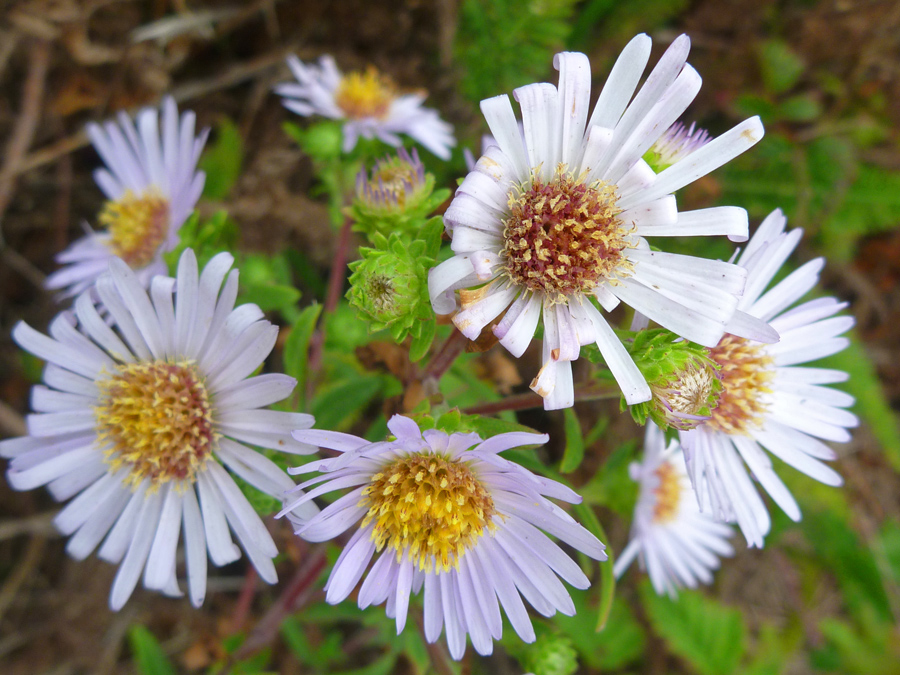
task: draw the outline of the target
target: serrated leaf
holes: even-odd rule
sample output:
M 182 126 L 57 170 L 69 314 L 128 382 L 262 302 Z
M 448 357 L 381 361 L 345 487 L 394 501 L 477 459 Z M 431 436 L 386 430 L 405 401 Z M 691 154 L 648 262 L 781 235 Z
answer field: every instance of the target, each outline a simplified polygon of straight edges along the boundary
M 306 388 L 306 381 L 308 373 L 308 353 L 309 343 L 317 321 L 322 309 L 321 305 L 316 304 L 305 308 L 291 327 L 291 331 L 285 341 L 283 355 L 283 363 L 285 373 L 297 379 L 297 386 L 295 390 L 302 399 Z
M 645 582 L 641 587 L 641 599 L 655 632 L 665 640 L 670 650 L 686 661 L 701 675 L 731 675 L 735 671 L 746 649 L 746 629 L 740 610 L 723 605 L 695 591 L 680 591 L 677 601 L 656 595 L 649 583 Z
M 199 168 L 205 172 L 206 176 L 203 192 L 203 196 L 209 199 L 220 200 L 227 196 L 239 177 L 243 160 L 243 143 L 237 126 L 228 117 L 222 117 L 216 126 L 216 135 L 213 143 L 207 146 L 206 150 L 198 162 Z
M 572 407 L 564 409 L 564 426 L 566 442 L 564 453 L 560 466 L 561 473 L 571 473 L 579 467 L 584 457 L 585 446 L 580 423 Z
M 900 171 L 892 171 L 869 165 L 863 164 L 858 167 L 855 179 L 849 186 L 841 202 L 822 223 L 821 238 L 826 254 L 833 259 L 848 261 L 856 254 L 856 243 L 863 236 L 893 229 L 900 221 Z
M 166 656 L 161 646 L 153 634 L 142 625 L 133 625 L 128 632 L 130 645 L 135 658 L 137 670 L 141 675 L 176 675 L 176 670 Z

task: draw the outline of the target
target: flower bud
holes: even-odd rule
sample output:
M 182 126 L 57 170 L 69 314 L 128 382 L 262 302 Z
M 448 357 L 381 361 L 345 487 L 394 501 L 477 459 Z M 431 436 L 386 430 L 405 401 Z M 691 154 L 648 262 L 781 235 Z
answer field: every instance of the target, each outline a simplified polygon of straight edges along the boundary
M 349 212 L 355 221 L 355 230 L 365 232 L 371 239 L 374 232 L 387 236 L 395 232 L 413 232 L 421 225 L 428 213 L 434 210 L 450 194 L 445 189 L 433 194 L 435 179 L 431 174 L 426 173 L 415 149 L 410 154 L 402 147 L 395 156 L 388 156 L 377 162 L 369 175 L 364 169 L 358 174 L 355 198 Z
M 371 331 L 390 329 L 393 339 L 400 343 L 410 332 L 414 337 L 419 336 L 424 322 L 433 321 L 427 289 L 427 270 L 434 263 L 433 259 L 425 255 L 425 243 L 417 240 L 408 246 L 396 232 L 388 239 L 377 233 L 373 237 L 376 248 L 361 248 L 362 259 L 351 263 L 350 289 L 347 295 L 351 305 L 369 322 Z
M 631 348 L 632 357 L 647 381 L 652 393 L 652 400 L 631 406 L 631 413 L 637 423 L 644 425 L 648 416 L 661 428 L 671 427 L 681 430 L 689 430 L 701 424 L 711 416 L 711 412 L 716 406 L 722 387 L 718 371 L 719 367 L 709 356 L 709 349 L 687 341 L 664 329 L 645 330 L 637 335 Z
M 686 128 L 682 122 L 676 122 L 658 139 L 644 155 L 643 159 L 658 173 L 681 160 L 705 145 L 711 140 L 707 131 L 696 127 L 695 122 Z

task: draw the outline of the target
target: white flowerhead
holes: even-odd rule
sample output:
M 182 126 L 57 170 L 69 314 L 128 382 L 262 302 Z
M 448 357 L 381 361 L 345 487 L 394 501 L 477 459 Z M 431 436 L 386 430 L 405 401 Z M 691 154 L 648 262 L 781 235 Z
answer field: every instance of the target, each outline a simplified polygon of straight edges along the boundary
M 788 309 L 816 285 L 824 262 L 820 257 L 805 264 L 767 291 L 763 292 L 802 238 L 802 229 L 785 232 L 786 219 L 779 209 L 765 219 L 736 262 L 748 272 L 746 289 L 726 334 L 709 355 L 719 364 L 723 391 L 710 419 L 693 430 L 680 433 L 692 485 L 701 489 L 701 507 L 722 521 L 736 521 L 750 545 L 761 547 L 771 524 L 767 510 L 756 489 L 753 478 L 795 522 L 802 516 L 795 500 L 774 471 L 764 448 L 787 464 L 827 485 L 842 485 L 841 476 L 820 461 L 836 459 L 834 451 L 818 439 L 846 443 L 850 438 L 847 429 L 858 425 L 857 417 L 844 409 L 855 402 L 852 396 L 821 385 L 845 381 L 848 375 L 840 371 L 796 366 L 839 352 L 850 343 L 840 336 L 854 325 L 853 317 L 835 315 L 848 305 L 831 298 L 819 298 Z M 766 345 L 751 339 L 760 322 L 766 322 L 781 335 L 779 343 Z
M 333 604 L 344 600 L 359 582 L 373 557 L 380 552 L 359 591 L 359 607 L 387 602 L 386 613 L 396 619 L 398 634 L 405 626 L 410 596 L 424 590 L 424 622 L 427 641 L 436 642 L 444 627 L 451 655 L 457 660 L 464 654 L 467 632 L 478 654 L 491 654 L 492 640 L 502 637 L 501 605 L 520 638 L 531 643 L 536 637 L 520 594 L 539 612 L 548 617 L 558 611 L 571 616 L 576 608 L 557 575 L 577 588 L 587 588 L 590 582 L 580 569 L 545 533 L 550 534 L 597 560 L 605 560 L 604 545 L 546 497 L 578 504 L 580 497 L 562 484 L 535 475 L 522 467 L 498 456 L 499 452 L 520 446 L 546 443 L 548 436 L 517 432 L 501 434 L 484 441 L 478 435 L 422 430 L 411 419 L 395 415 L 387 425 L 396 439 L 374 444 L 347 434 L 319 430 L 295 431 L 295 440 L 335 450 L 342 454 L 335 458 L 311 462 L 292 473 L 323 472 L 297 489 L 324 483 L 298 499 L 287 501 L 291 509 L 327 492 L 348 488 L 353 489 L 296 530 L 297 534 L 310 541 L 330 540 L 362 521 L 337 560 L 326 586 L 326 600 Z
M 759 118 L 749 119 L 657 174 L 641 158 L 685 110 L 700 88 L 700 77 L 686 61 L 690 42 L 685 35 L 674 41 L 635 96 L 635 90 L 650 55 L 650 38 L 639 34 L 622 52 L 589 117 L 591 74 L 585 54 L 559 53 L 553 63 L 559 71 L 559 86 L 533 84 L 514 90 L 522 110 L 523 134 L 506 95 L 482 101 L 482 110 L 497 144 L 487 150 L 460 187 L 444 218 L 456 256 L 431 270 L 429 285 L 434 310 L 444 315 L 457 309 L 453 291 L 460 289 L 462 307 L 452 320 L 463 334 L 473 340 L 505 310 L 505 316 L 491 327 L 497 339 L 516 357 L 526 350 L 543 316 L 543 367 L 530 387 L 545 398 L 546 409 L 567 407 L 573 404 L 572 364 L 583 345 L 596 343 L 630 405 L 651 398 L 647 384 L 598 308 L 610 311 L 622 301 L 681 336 L 706 346 L 716 345 L 735 309 L 746 273 L 732 264 L 652 251 L 644 237 L 724 234 L 741 241 L 747 238 L 747 214 L 742 208 L 722 207 L 679 213 L 672 193 L 723 164 L 756 143 L 764 134 Z
M 202 604 L 206 592 L 207 554 L 216 566 L 236 561 L 241 555 L 229 532 L 229 525 L 263 580 L 275 583 L 275 543 L 226 468 L 260 490 L 280 499 L 295 484 L 275 463 L 246 444 L 297 454 L 310 454 L 316 449 L 293 440 L 291 430 L 312 426 L 310 415 L 265 410 L 265 406 L 288 397 L 297 381 L 281 373 L 252 376 L 274 346 L 278 331 L 254 304 L 234 307 L 239 277 L 227 252 L 214 257 L 199 276 L 194 252 L 189 249 L 181 257 L 176 278 L 154 276 L 147 294 L 134 272 L 118 257 L 109 261 L 110 272 L 97 280 L 98 310 L 91 291 L 79 295 L 73 312 L 62 313 L 51 324 L 49 338 L 20 321 L 12 336 L 23 349 L 47 361 L 43 384 L 32 389 L 33 414 L 27 417 L 29 436 L 0 442 L 0 456 L 11 458 L 7 478 L 13 489 L 28 490 L 45 484 L 58 501 L 74 498 L 53 521 L 59 530 L 70 537 L 66 551 L 81 560 L 101 544 L 98 556 L 112 563 L 121 563 L 109 599 L 113 610 L 126 603 L 143 571 L 144 587 L 171 595 L 181 595 L 176 578 L 176 546 L 183 530 L 189 592 L 194 606 Z M 312 504 L 294 515 L 301 520 L 318 512 Z
M 733 533 L 731 527 L 717 521 L 700 511 L 686 471 L 681 448 L 674 442 L 666 449 L 665 435 L 654 423 L 647 422 L 645 438 L 643 463 L 631 465 L 631 477 L 641 485 L 629 542 L 616 561 L 614 571 L 617 577 L 621 576 L 637 555 L 642 568 L 647 570 L 654 589 L 660 595 L 665 593 L 674 598 L 681 587 L 695 588 L 699 583 L 712 583 L 713 573 L 719 566 L 719 556 L 730 556 L 734 552 L 728 540 Z
M 179 117 L 175 101 L 169 96 L 162 104 L 162 120 L 156 108 L 141 109 L 134 122 L 124 113 L 120 113 L 118 123 L 110 121 L 102 125 L 88 124 L 87 133 L 107 167 L 95 171 L 94 177 L 107 199 L 97 220 L 106 230 L 91 233 L 75 242 L 55 258 L 66 266 L 47 277 L 46 286 L 51 289 L 61 289 L 64 296 L 73 296 L 92 286 L 97 278 L 108 270 L 111 257 L 121 258 L 134 270 L 145 288 L 153 276 L 167 272 L 162 254 L 175 248 L 178 242 L 178 231 L 192 212 L 203 190 L 205 174 L 195 169 L 208 134 L 208 128 L 195 137 L 195 114 L 189 110 Z
M 275 92 L 284 97 L 284 106 L 301 116 L 318 115 L 337 120 L 346 120 L 343 127 L 343 152 L 351 152 L 360 136 L 367 139 L 376 138 L 395 147 L 403 145 L 399 135 L 404 133 L 443 160 L 449 159 L 451 149 L 456 143 L 451 125 L 441 119 L 436 111 L 422 106 L 425 96 L 421 93 L 401 94 L 393 82 L 373 67 L 364 72 L 341 73 L 330 55 L 319 58 L 319 65 L 305 64 L 295 56 L 288 57 L 288 64 L 297 81 L 278 85 Z

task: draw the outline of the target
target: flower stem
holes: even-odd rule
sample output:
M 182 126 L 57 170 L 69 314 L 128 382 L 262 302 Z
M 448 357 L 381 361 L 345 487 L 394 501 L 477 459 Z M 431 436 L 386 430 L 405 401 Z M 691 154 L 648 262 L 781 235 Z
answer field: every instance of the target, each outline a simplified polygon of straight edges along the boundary
M 454 328 L 450 335 L 433 356 L 422 372 L 420 379 L 422 381 L 429 379 L 433 379 L 437 382 L 449 369 L 455 360 L 464 350 L 468 340 L 464 335 Z
M 463 409 L 463 414 L 478 414 L 482 415 L 493 414 L 505 411 L 513 411 L 539 408 L 543 406 L 543 398 L 531 392 L 510 396 L 497 401 L 480 404 Z M 574 398 L 576 402 L 613 399 L 620 397 L 620 390 L 611 388 L 604 389 L 593 386 L 589 386 L 575 390 Z

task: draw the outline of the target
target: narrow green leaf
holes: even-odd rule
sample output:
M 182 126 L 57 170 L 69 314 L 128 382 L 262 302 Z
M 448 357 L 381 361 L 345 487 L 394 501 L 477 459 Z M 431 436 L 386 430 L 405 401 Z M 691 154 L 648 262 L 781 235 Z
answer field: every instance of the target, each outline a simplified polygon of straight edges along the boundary
M 312 413 L 316 419 L 316 427 L 326 429 L 339 429 L 352 418 L 362 412 L 365 407 L 382 390 L 382 378 L 377 375 L 360 375 L 352 379 L 339 382 L 321 391 L 312 403 Z
M 580 423 L 572 407 L 564 409 L 564 426 L 566 441 L 564 455 L 561 462 L 560 469 L 561 473 L 571 473 L 579 467 L 584 457 L 585 446 Z
M 220 200 L 226 197 L 238 179 L 243 161 L 243 143 L 237 126 L 228 117 L 222 117 L 217 124 L 214 142 L 207 146 L 206 150 L 199 161 L 199 168 L 205 172 L 206 176 L 203 192 L 203 196 L 209 199 Z
M 135 659 L 138 672 L 142 675 L 175 675 L 176 671 L 174 667 L 168 659 L 154 635 L 142 625 L 133 625 L 129 630 L 129 640 Z
M 600 602 L 595 631 L 599 632 L 605 629 L 613 604 L 616 582 L 613 572 L 614 558 L 611 548 L 607 548 L 606 552 L 608 556 L 607 560 L 599 564 L 601 576 L 600 595 Z M 573 507 L 582 525 L 602 542 L 606 543 L 609 541 L 604 530 L 592 508 L 583 502 Z
M 410 361 L 414 363 L 423 358 L 428 351 L 434 339 L 436 332 L 436 322 L 433 317 L 430 319 L 422 322 L 421 332 L 418 336 L 413 338 L 411 342 L 409 356 Z
M 293 325 L 290 333 L 285 341 L 283 357 L 285 373 L 297 379 L 298 384 L 295 390 L 303 400 L 308 372 L 308 350 L 311 337 L 317 321 L 322 309 L 321 305 L 315 304 L 305 308 Z

